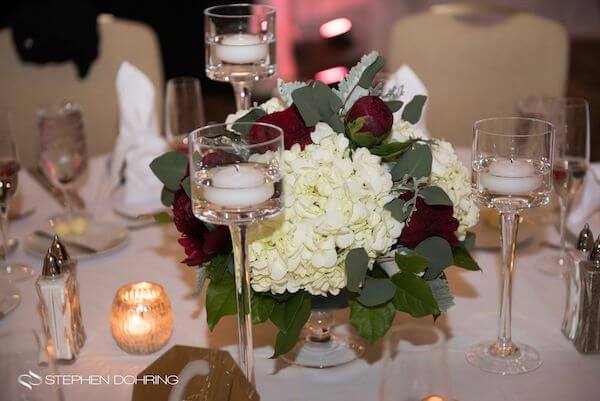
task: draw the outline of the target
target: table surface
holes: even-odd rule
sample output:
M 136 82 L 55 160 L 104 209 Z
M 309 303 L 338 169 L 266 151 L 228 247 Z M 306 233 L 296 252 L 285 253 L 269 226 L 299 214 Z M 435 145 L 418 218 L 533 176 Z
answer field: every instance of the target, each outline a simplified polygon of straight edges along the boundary
M 131 241 L 127 247 L 113 254 L 79 263 L 78 275 L 84 325 L 87 333 L 87 340 L 75 364 L 58 366 L 60 374 L 95 375 L 136 375 L 174 344 L 233 349 L 236 342 L 236 324 L 234 318 L 225 318 L 212 333 L 208 331 L 202 297 L 192 296 L 195 276 L 192 269 L 177 262 L 183 258 L 183 251 L 177 243 L 178 234 L 172 225 L 161 225 L 133 231 Z M 473 272 L 452 268 L 447 270 L 456 305 L 435 323 L 448 335 L 448 361 L 454 399 L 462 401 L 600 400 L 600 356 L 585 356 L 578 353 L 560 331 L 565 296 L 564 281 L 558 277 L 546 275 L 536 269 L 543 258 L 556 251 L 538 246 L 545 233 L 540 232 L 535 241 L 518 249 L 513 306 L 513 338 L 536 347 L 544 360 L 542 366 L 532 373 L 515 376 L 501 376 L 480 371 L 467 363 L 464 354 L 469 346 L 481 340 L 492 339 L 496 333 L 500 258 L 499 251 L 475 251 L 474 255 L 484 272 Z M 369 348 L 364 358 L 342 367 L 320 370 L 292 367 L 267 358 L 276 331 L 270 324 L 254 327 L 257 385 L 262 401 L 301 400 L 337 401 L 370 400 L 377 398 L 382 366 L 379 345 Z M 121 350 L 112 338 L 109 322 L 111 303 L 117 289 L 124 284 L 141 280 L 152 281 L 162 284 L 171 300 L 174 312 L 174 332 L 168 344 L 160 351 L 150 356 L 132 356 Z M 23 204 L 35 204 L 36 214 L 12 224 L 11 235 L 22 240 L 35 229 L 45 224 L 46 218 L 61 209 L 26 173 L 22 171 L 19 191 Z M 33 280 L 15 283 L 22 293 L 21 305 L 0 321 L 0 332 L 31 327 L 39 329 L 41 325 L 37 309 L 38 300 Z M 82 185 L 81 193 L 94 215 L 103 219 L 116 218 L 111 211 L 110 198 L 98 192 L 104 175 L 106 158 L 95 158 L 90 164 L 90 170 Z M 66 401 L 127 400 L 131 398 L 132 385 L 104 385 L 91 387 L 83 383 L 62 386 Z M 25 260 L 41 271 L 41 259 L 25 254 L 22 248 L 13 255 L 13 259 Z M 412 320 L 407 316 L 397 316 L 395 324 Z M 430 324 L 430 319 L 419 319 L 417 323 Z M 347 318 L 347 312 L 340 312 L 340 320 Z

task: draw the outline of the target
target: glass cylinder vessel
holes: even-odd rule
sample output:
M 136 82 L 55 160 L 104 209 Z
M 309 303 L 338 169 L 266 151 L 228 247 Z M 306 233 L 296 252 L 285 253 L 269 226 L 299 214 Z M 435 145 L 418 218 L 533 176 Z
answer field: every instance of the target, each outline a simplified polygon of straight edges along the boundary
M 209 7 L 205 11 L 205 51 L 206 74 L 210 79 L 231 83 L 235 92 L 237 110 L 249 109 L 251 105 L 251 90 L 253 81 L 271 77 L 276 71 L 275 8 L 266 5 L 238 4 Z
M 111 325 L 112 334 L 119 347 L 131 354 L 150 354 L 162 348 L 170 338 L 173 330 L 173 315 L 170 301 L 162 286 L 151 282 L 138 282 L 121 287 L 117 292 L 112 304 Z

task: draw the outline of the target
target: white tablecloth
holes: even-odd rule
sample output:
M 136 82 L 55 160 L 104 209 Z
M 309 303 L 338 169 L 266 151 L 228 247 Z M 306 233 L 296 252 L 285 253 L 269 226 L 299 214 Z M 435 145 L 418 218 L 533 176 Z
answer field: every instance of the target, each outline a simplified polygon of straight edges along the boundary
M 211 334 L 205 322 L 203 299 L 191 296 L 194 285 L 193 270 L 177 262 L 183 258 L 183 252 L 176 241 L 178 234 L 172 225 L 162 225 L 132 232 L 132 241 L 126 248 L 114 254 L 80 263 L 78 271 L 83 318 L 88 340 L 75 364 L 59 366 L 61 374 L 93 375 L 135 375 L 167 349 L 176 344 L 207 347 L 232 347 L 236 342 L 235 319 L 226 317 Z M 478 251 L 474 254 L 484 271 L 475 273 L 453 268 L 447 270 L 456 305 L 435 323 L 448 335 L 449 367 L 454 398 L 461 401 L 545 401 L 558 400 L 600 401 L 600 356 L 582 356 L 560 332 L 565 292 L 562 279 L 540 273 L 536 268 L 541 255 L 556 251 L 539 247 L 535 242 L 518 250 L 513 309 L 513 339 L 536 346 L 544 360 L 542 366 L 532 373 L 518 376 L 501 376 L 482 372 L 466 363 L 464 351 L 475 342 L 494 338 L 496 332 L 500 258 L 498 252 Z M 360 401 L 377 399 L 382 364 L 378 359 L 378 347 L 371 347 L 363 359 L 342 367 L 324 370 L 316 370 L 291 367 L 268 359 L 268 349 L 256 350 L 256 369 L 258 390 L 263 401 L 287 400 Z M 120 349 L 111 336 L 109 321 L 111 303 L 117 289 L 124 284 L 139 280 L 155 281 L 163 285 L 171 300 L 174 312 L 174 330 L 172 338 L 164 349 L 150 356 L 130 356 Z M 24 203 L 36 204 L 37 212 L 32 216 L 12 224 L 12 236 L 22 239 L 60 208 L 27 174 L 22 173 L 20 188 Z M 33 280 L 16 283 L 23 296 L 20 306 L 0 321 L 0 332 L 27 327 L 41 328 L 36 306 L 38 302 Z M 109 385 L 93 386 L 82 384 L 63 386 L 66 401 L 127 400 L 131 397 L 132 385 Z M 81 193 L 97 216 L 111 216 L 109 201 L 97 196 L 98 179 L 104 171 L 104 158 L 97 158 L 91 164 L 90 173 Z M 255 327 L 255 346 L 259 348 L 272 344 L 275 332 L 269 324 Z M 41 270 L 41 259 L 27 255 L 20 248 L 13 258 L 26 260 Z M 398 316 L 398 323 L 410 320 L 407 316 Z M 431 319 L 420 319 L 426 325 Z M 339 315 L 343 320 L 347 314 L 343 312 Z

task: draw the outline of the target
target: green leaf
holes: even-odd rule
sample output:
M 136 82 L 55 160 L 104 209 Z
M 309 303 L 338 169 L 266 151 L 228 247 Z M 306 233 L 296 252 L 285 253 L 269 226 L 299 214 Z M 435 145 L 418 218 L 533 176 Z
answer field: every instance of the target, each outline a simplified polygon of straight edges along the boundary
M 307 307 L 310 312 L 310 297 L 308 293 L 304 292 L 300 292 L 295 294 L 284 302 L 277 302 L 269 319 L 282 331 L 287 333 L 299 313 L 303 313 Z
M 272 297 L 258 293 L 254 292 L 252 295 L 252 320 L 253 324 L 258 324 L 267 321 L 270 317 L 273 311 L 276 301 Z
M 364 71 L 361 76 L 358 82 L 358 86 L 359 86 L 365 89 L 370 89 L 371 85 L 376 74 L 382 69 L 385 64 L 385 60 L 383 56 L 378 56 L 373 63 L 368 66 Z
M 395 309 L 392 301 L 376 307 L 367 307 L 354 300 L 350 302 L 350 315 L 349 320 L 360 336 L 366 339 L 369 343 L 373 344 L 385 334 L 391 326 L 393 320 L 395 315 Z
M 428 145 L 420 144 L 414 144 L 412 148 L 406 151 L 399 159 L 392 169 L 391 174 L 394 181 L 402 180 L 405 176 L 417 178 L 425 177 L 429 177 L 431 173 L 432 157 L 431 149 Z
M 452 295 L 448 286 L 447 280 L 440 277 L 430 281 L 425 281 L 431 290 L 433 296 L 437 303 L 440 312 L 445 312 L 451 307 L 455 305 L 453 295 Z
M 425 280 L 431 280 L 438 277 L 444 269 L 454 263 L 454 259 L 450 245 L 445 239 L 435 236 L 437 237 L 430 237 L 422 241 L 415 247 L 414 252 L 428 260 L 428 266 L 424 276 Z
M 477 271 L 481 270 L 477 262 L 473 259 L 468 250 L 461 246 L 459 246 L 454 248 L 453 253 L 453 265 L 472 271 Z
M 398 111 L 402 108 L 403 104 L 403 102 L 398 100 L 392 100 L 390 101 L 385 101 L 385 103 L 388 107 L 392 113 L 394 113 Z
M 209 329 L 212 331 L 220 319 L 224 316 L 237 314 L 236 313 L 235 287 L 233 277 L 230 275 L 223 275 L 222 279 L 218 282 L 211 280 L 208 287 L 207 292 L 206 301 L 207 321 Z
M 311 313 L 310 302 L 310 297 L 308 293 L 302 292 L 304 293 L 298 294 L 302 301 L 293 319 L 290 323 L 286 331 L 280 330 L 276 337 L 274 348 L 274 353 L 271 358 L 273 359 L 292 350 L 295 345 L 302 330 L 309 318 Z M 273 321 L 273 316 L 279 305 L 276 305 L 270 320 Z
M 313 91 L 312 87 L 307 86 L 296 89 L 292 94 L 292 98 L 294 103 L 298 109 L 303 119 L 306 126 L 311 127 L 317 124 L 319 120 L 319 113 L 314 102 Z
M 378 145 L 370 149 L 370 152 L 375 155 L 383 157 L 388 159 L 393 158 L 399 156 L 408 150 L 415 143 L 415 139 L 403 142 L 393 142 L 391 143 Z
M 229 255 L 217 255 L 210 260 L 208 264 L 206 269 L 208 278 L 213 282 L 220 282 L 228 268 Z
M 186 155 L 178 151 L 171 151 L 155 158 L 150 164 L 150 168 L 155 175 L 169 190 L 174 191 L 179 190 L 179 185 L 185 174 L 187 167 L 188 160 Z
M 426 101 L 427 97 L 423 95 L 415 95 L 411 101 L 406 105 L 402 114 L 402 119 L 412 124 L 416 124 L 420 120 L 423 108 Z
M 259 120 L 259 119 L 267 114 L 263 109 L 259 108 L 252 108 L 250 111 L 238 119 L 236 121 L 232 126 L 233 130 L 247 135 L 252 126 L 249 124 L 237 124 L 240 123 L 251 122 L 255 122 Z
M 400 270 L 404 272 L 419 273 L 425 270 L 427 266 L 428 262 L 425 258 L 415 253 L 404 255 L 396 252 L 395 257 L 395 261 Z
M 170 190 L 165 186 L 164 185 L 161 191 L 161 203 L 165 206 L 169 207 L 172 205 L 174 198 L 174 192 Z
M 361 304 L 368 307 L 372 307 L 383 304 L 389 301 L 394 297 L 396 289 L 394 284 L 390 280 L 389 278 L 375 278 L 367 277 L 364 286 L 360 295 L 357 299 Z
M 474 248 L 475 244 L 476 236 L 474 232 L 467 232 L 465 238 L 461 243 L 461 246 L 467 250 L 469 251 Z
M 428 205 L 438 205 L 453 206 L 452 202 L 446 193 L 443 189 L 437 186 L 428 186 L 419 190 L 419 195 L 423 197 L 425 201 Z
M 335 114 L 332 114 L 328 119 L 323 122 L 325 122 L 336 132 L 340 134 L 344 134 L 345 130 L 345 128 L 344 124 L 339 115 Z
M 159 224 L 169 223 L 173 221 L 173 217 L 167 212 L 160 212 L 153 215 L 154 221 Z
M 338 115 L 339 111 L 342 106 L 342 103 L 339 97 L 335 95 L 329 87 L 320 81 L 317 80 L 314 85 L 312 91 L 313 101 L 316 106 L 319 113 L 320 120 L 327 122 L 330 118 L 331 115 Z
M 391 277 L 392 282 L 396 285 L 396 293 L 393 300 L 393 303 L 396 309 L 408 313 L 414 317 L 421 317 L 433 314 L 439 314 L 439 308 L 430 288 L 427 284 L 426 281 L 412 273 L 404 272 L 399 272 Z
M 191 191 L 191 181 L 189 176 L 188 176 L 181 182 L 181 186 L 184 190 L 186 194 L 190 199 L 192 198 Z
M 351 135 L 351 138 L 356 145 L 360 147 L 370 148 L 371 147 L 377 143 L 377 139 L 371 134 L 369 133 L 355 132 L 355 133 Z M 362 118 L 363 117 L 359 117 L 357 120 Z
M 351 250 L 350 250 L 345 259 L 345 270 L 347 282 L 347 287 L 349 291 L 356 292 L 360 291 L 360 289 L 364 281 L 366 273 L 368 269 L 368 262 L 369 260 L 368 255 L 364 248 L 356 248 Z
M 396 198 L 384 206 L 384 208 L 390 211 L 393 218 L 400 222 L 404 222 L 410 214 L 410 209 L 405 208 L 405 201 L 400 198 Z

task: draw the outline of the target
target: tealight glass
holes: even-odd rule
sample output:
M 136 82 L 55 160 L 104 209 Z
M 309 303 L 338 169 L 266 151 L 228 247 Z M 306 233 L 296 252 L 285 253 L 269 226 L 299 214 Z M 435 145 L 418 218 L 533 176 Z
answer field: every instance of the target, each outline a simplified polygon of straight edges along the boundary
M 534 348 L 527 345 L 514 343 L 511 338 L 512 276 L 515 266 L 515 246 L 519 221 L 519 214 L 529 209 L 547 204 L 550 200 L 552 188 L 553 127 L 551 123 L 541 120 L 529 118 L 506 117 L 481 120 L 474 124 L 472 152 L 472 193 L 474 198 L 481 206 L 496 209 L 500 215 L 500 226 L 503 264 L 498 336 L 496 341 L 478 343 L 466 353 L 467 361 L 483 370 L 503 374 L 517 374 L 532 371 L 541 365 L 540 355 Z
M 255 4 L 232 4 L 207 8 L 204 12 L 205 18 L 205 54 L 206 74 L 210 79 L 231 83 L 234 89 L 237 110 L 249 109 L 251 105 L 251 92 L 253 81 L 264 79 L 273 76 L 276 71 L 275 9 L 271 6 Z
M 196 217 L 206 223 L 228 226 L 231 233 L 235 263 L 235 281 L 238 318 L 239 344 L 239 358 L 240 366 L 250 381 L 254 382 L 252 339 L 250 268 L 248 264 L 248 231 L 249 225 L 278 215 L 282 207 L 282 188 L 280 166 L 283 147 L 283 132 L 278 126 L 262 123 L 212 124 L 192 132 L 189 137 L 190 175 L 193 213 Z
M 158 284 L 144 281 L 123 286 L 117 292 L 112 304 L 111 325 L 112 334 L 119 347 L 131 354 L 149 354 L 159 350 L 168 342 L 173 330 L 173 315 L 170 301 L 162 286 Z

